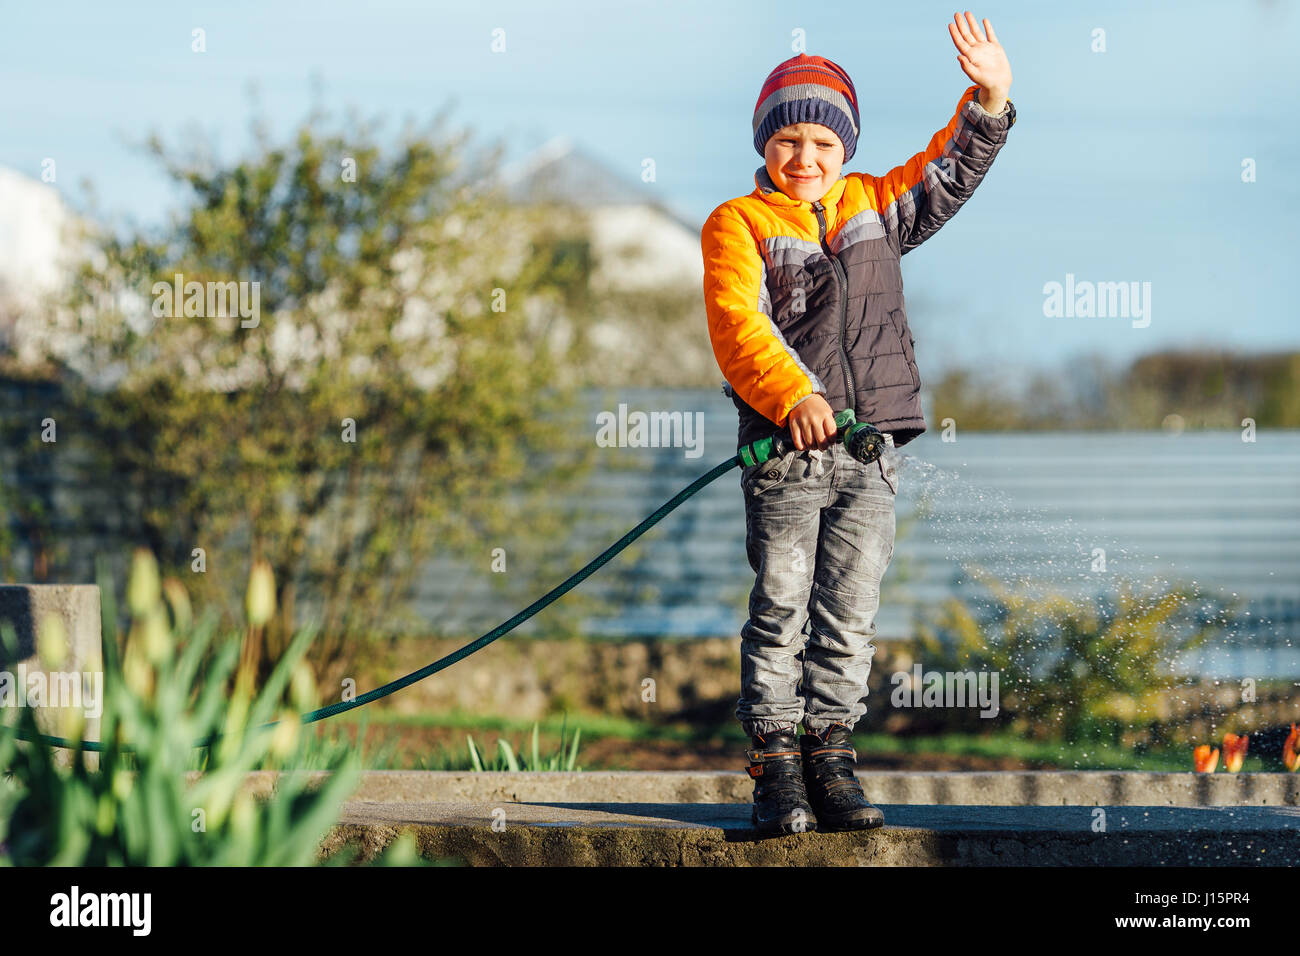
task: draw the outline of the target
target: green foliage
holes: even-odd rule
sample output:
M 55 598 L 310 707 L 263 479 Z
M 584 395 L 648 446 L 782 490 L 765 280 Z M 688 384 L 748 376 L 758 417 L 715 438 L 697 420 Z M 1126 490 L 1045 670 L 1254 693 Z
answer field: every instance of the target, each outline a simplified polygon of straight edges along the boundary
M 213 614 L 190 627 L 183 608 L 171 601 L 171 621 L 160 597 L 155 565 L 137 557 L 128 594 L 133 619 L 120 662 L 117 658 L 116 609 L 110 584 L 101 579 L 106 660 L 100 738 L 105 748 L 96 755 L 84 749 L 82 711 L 70 710 L 61 734 L 76 741 L 70 767 L 61 765 L 52 747 L 0 730 L 0 862 L 19 865 L 99 866 L 110 865 L 307 865 L 317 862 L 319 842 L 338 819 L 340 806 L 360 781 L 357 755 L 335 747 L 322 752 L 313 735 L 303 733 L 295 714 L 315 707 L 315 690 L 302 658 L 313 635 L 308 629 L 297 634 L 260 692 L 254 694 L 243 672 L 229 689 L 241 644 L 238 633 L 217 641 Z M 306 774 L 282 774 L 273 797 L 259 800 L 243 788 L 249 770 L 295 768 L 311 763 L 331 772 L 319 789 L 309 788 Z M 409 839 L 393 845 L 383 863 L 415 863 L 414 847 Z M 32 736 L 39 732 L 31 708 L 21 708 L 19 727 Z M 350 862 L 356 852 L 331 855 L 330 864 Z M 191 784 L 185 771 L 202 770 Z M 212 741 L 196 750 L 195 741 Z
M 547 495 L 586 467 L 593 452 L 589 434 L 562 419 L 584 381 L 586 259 L 572 255 L 573 239 L 562 212 L 510 205 L 491 183 L 496 157 L 471 154 L 464 137 L 409 127 L 393 138 L 356 119 L 333 131 L 314 115 L 282 143 L 256 128 L 253 155 L 224 164 L 202 153 L 181 157 L 154 138 L 149 150 L 185 199 L 163 230 L 97 231 L 88 236 L 96 254 L 81 265 L 68 300 L 50 315 L 44 345 L 86 378 L 68 384 L 70 409 L 59 427 L 91 445 L 90 475 L 114 475 L 129 537 L 150 545 L 170 573 L 190 572 L 193 548 L 205 548 L 207 573 L 191 575 L 197 598 L 235 622 L 242 583 L 232 572 L 252 554 L 269 560 L 277 583 L 277 618 L 268 627 L 257 665 L 262 679 L 284 651 L 306 604 L 321 630 L 312 652 L 318 672 L 362 645 L 358 638 L 410 628 L 409 586 L 435 548 L 484 566 L 492 546 L 509 546 L 513 567 L 541 567 L 528 557 L 557 539 L 565 517 L 544 506 Z M 250 319 L 237 311 L 166 300 L 177 274 L 187 283 L 256 283 L 260 315 Z M 534 465 L 542 451 L 559 459 L 544 471 Z
M 495 759 L 485 762 L 471 736 L 466 735 L 471 769 L 478 772 L 489 771 L 533 772 L 538 771 L 581 771 L 582 767 L 576 765 L 581 732 L 580 728 L 576 730 L 571 742 L 565 746 L 565 728 L 561 729 L 561 739 L 557 750 L 543 757 L 539 750 L 539 726 L 535 723 L 532 729 L 530 754 L 517 754 L 505 738 L 498 738 L 498 754 Z
M 988 611 L 978 619 L 972 606 L 950 597 L 933 620 L 921 622 L 917 633 L 927 669 L 998 671 L 1001 713 L 1013 728 L 1029 739 L 1074 741 L 1096 739 L 1118 742 L 1124 728 L 1168 718 L 1171 698 L 1183 679 L 1171 673 L 1168 664 L 1177 656 L 1204 643 L 1209 630 L 1179 620 L 1200 594 L 1192 588 L 1173 587 L 1158 593 L 1144 593 L 1122 584 L 1111 601 L 1080 600 L 1056 594 L 1038 595 L 1012 592 L 989 575 L 975 572 L 989 590 Z

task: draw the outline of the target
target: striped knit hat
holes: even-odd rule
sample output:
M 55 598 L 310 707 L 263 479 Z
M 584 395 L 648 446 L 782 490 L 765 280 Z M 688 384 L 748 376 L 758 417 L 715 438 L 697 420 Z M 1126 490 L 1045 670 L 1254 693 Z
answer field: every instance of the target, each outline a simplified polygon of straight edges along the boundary
M 767 140 L 775 133 L 786 126 L 800 123 L 813 123 L 826 126 L 838 135 L 844 147 L 846 163 L 855 153 L 859 126 L 859 114 L 855 89 L 847 73 L 835 63 L 822 57 L 800 54 L 781 63 L 768 76 L 759 95 L 753 119 L 754 145 L 760 156 L 764 156 Z

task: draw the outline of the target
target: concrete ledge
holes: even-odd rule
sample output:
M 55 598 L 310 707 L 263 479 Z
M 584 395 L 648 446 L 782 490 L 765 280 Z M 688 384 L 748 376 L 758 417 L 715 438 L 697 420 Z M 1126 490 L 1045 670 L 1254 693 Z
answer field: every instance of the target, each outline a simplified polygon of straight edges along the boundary
M 1036 771 L 944 772 L 868 771 L 857 774 L 869 799 L 877 803 L 922 806 L 980 805 L 995 806 L 1156 806 L 1200 807 L 1219 806 L 1300 807 L 1300 773 L 1198 774 L 1190 772 Z M 711 772 L 543 772 L 535 773 L 396 771 L 366 771 L 352 801 L 383 803 L 476 803 L 499 802 L 668 804 L 749 804 L 754 785 L 740 770 Z M 267 771 L 248 774 L 246 786 L 257 794 L 270 795 L 279 774 Z M 307 775 L 319 780 L 325 775 L 312 771 Z
M 881 804 L 887 825 L 877 830 L 857 833 L 807 833 L 760 840 L 750 826 L 750 805 L 682 804 L 395 803 L 351 802 L 320 848 L 324 858 L 347 846 L 358 847 L 362 861 L 370 859 L 405 831 L 413 832 L 423 858 L 454 860 L 472 865 L 608 865 L 1027 866 L 1050 865 L 1105 866 L 1294 866 L 1300 863 L 1300 810 L 1289 808 L 1104 807 L 1104 832 L 1094 832 L 1099 813 L 1094 807 L 908 806 Z
M 472 773 L 412 771 L 368 771 L 321 845 L 322 858 L 350 845 L 367 861 L 407 831 L 413 833 L 423 857 L 481 865 L 521 865 L 1038 866 L 1300 866 L 1300 775 L 1074 771 L 1020 772 L 859 772 L 868 797 L 885 812 L 885 827 L 858 833 L 809 833 L 761 839 L 750 825 L 752 782 L 743 772 Z M 244 786 L 262 796 L 274 793 L 280 774 L 250 773 Z M 321 772 L 298 772 L 318 782 L 326 777 Z

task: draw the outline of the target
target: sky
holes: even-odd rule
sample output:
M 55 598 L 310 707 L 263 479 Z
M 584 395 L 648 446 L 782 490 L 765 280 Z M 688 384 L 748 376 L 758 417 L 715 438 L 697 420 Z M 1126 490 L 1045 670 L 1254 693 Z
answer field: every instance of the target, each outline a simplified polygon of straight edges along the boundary
M 652 157 L 662 201 L 698 225 L 721 202 L 751 192 L 761 158 L 752 145 L 751 117 L 763 79 L 776 64 L 800 51 L 832 58 L 854 78 L 862 124 L 857 153 L 843 170 L 881 174 L 919 150 L 946 124 L 967 84 L 946 28 L 954 10 L 931 2 L 544 3 L 282 2 L 4 4 L 0 42 L 1 164 L 39 179 L 44 158 L 56 159 L 55 187 L 73 208 L 86 209 L 82 180 L 90 180 L 102 215 L 143 224 L 159 222 L 179 199 L 138 145 L 153 131 L 177 147 L 204 133 L 226 159 L 246 151 L 254 100 L 275 134 L 288 134 L 317 101 L 340 117 L 353 108 L 395 131 L 405 118 L 425 123 L 442 111 L 480 145 L 502 142 L 507 163 L 561 134 L 633 180 Z M 1300 201 L 1297 179 L 1300 5 L 1286 1 L 1045 3 L 1005 1 L 971 11 L 991 20 L 1012 64 L 1017 122 L 985 181 L 953 221 L 902 261 L 909 314 L 922 371 L 971 364 L 1008 374 L 1096 353 L 1118 363 L 1157 349 L 1210 347 L 1247 352 L 1300 348 L 1294 281 Z M 1123 281 L 1148 292 L 1146 316 L 1045 315 L 1046 286 Z M 193 51 L 193 30 L 204 30 L 205 52 Z M 504 31 L 505 51 L 492 52 L 494 30 Z M 1253 161 L 1254 182 L 1242 181 L 1246 161 Z

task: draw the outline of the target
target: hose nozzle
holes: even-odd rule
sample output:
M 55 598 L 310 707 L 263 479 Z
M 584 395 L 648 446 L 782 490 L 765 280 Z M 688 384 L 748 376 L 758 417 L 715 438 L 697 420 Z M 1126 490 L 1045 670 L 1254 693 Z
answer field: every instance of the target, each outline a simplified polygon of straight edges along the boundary
M 865 464 L 869 464 L 879 459 L 887 444 L 884 434 L 872 424 L 865 422 L 856 422 L 850 425 L 843 438 L 846 448 L 855 459 Z
M 870 464 L 878 459 L 886 446 L 884 435 L 872 424 L 865 422 L 857 422 L 855 412 L 851 409 L 845 409 L 835 414 L 836 429 L 836 441 L 843 441 L 848 452 L 857 460 L 865 464 Z M 741 447 L 738 452 L 742 465 L 747 466 L 761 463 L 773 458 L 781 457 L 795 448 L 786 429 Z

